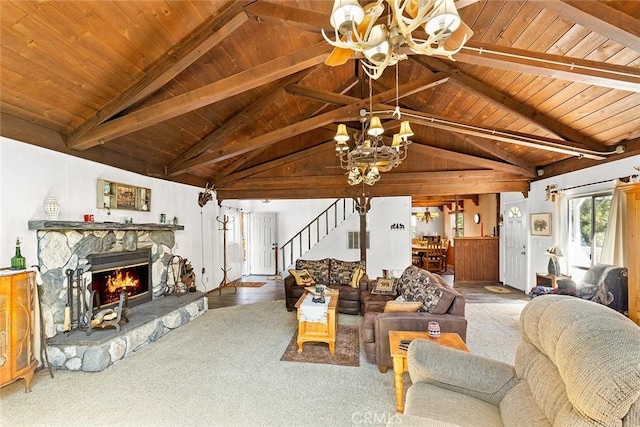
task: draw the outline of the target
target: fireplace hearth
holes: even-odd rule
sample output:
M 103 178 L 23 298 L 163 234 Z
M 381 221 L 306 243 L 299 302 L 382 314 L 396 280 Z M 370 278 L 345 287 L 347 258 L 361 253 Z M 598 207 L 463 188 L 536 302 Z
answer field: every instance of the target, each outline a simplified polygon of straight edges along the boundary
M 93 308 L 110 308 L 118 304 L 122 290 L 126 291 L 128 298 L 128 306 L 133 307 L 148 302 L 152 300 L 151 283 L 151 253 L 149 249 L 142 249 L 137 251 L 91 254 L 86 257 L 91 267 L 90 270 L 92 274 L 91 285 L 91 290 L 95 291 L 93 304 Z

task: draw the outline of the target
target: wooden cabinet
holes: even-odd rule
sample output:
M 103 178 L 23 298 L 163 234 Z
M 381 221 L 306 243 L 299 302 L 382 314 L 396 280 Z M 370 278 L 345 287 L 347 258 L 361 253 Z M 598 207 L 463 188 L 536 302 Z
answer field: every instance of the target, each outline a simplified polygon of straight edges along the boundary
M 496 237 L 462 237 L 454 239 L 455 255 L 455 282 L 469 282 L 486 283 L 499 281 L 499 239 Z
M 640 326 L 640 264 L 638 261 L 640 257 L 640 183 L 631 183 L 620 186 L 620 189 L 626 193 L 627 203 L 627 228 L 626 255 L 628 271 L 628 292 L 629 318 Z
M 35 273 L 31 271 L 1 271 L 0 276 L 0 387 L 22 378 L 25 380 L 25 390 L 30 392 L 30 383 L 37 365 L 34 352 L 34 332 L 33 328 L 35 304 Z

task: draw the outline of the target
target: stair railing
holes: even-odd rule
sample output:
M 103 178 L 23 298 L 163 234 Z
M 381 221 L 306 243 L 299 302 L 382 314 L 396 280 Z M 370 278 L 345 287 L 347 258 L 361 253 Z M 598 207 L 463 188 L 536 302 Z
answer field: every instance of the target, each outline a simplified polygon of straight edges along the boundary
M 338 199 L 304 227 L 280 248 L 281 253 L 282 269 L 281 271 L 285 269 L 287 265 L 292 265 L 295 259 L 299 258 L 316 244 L 318 243 L 340 224 L 346 220 L 347 216 L 356 211 L 356 205 L 354 199 Z

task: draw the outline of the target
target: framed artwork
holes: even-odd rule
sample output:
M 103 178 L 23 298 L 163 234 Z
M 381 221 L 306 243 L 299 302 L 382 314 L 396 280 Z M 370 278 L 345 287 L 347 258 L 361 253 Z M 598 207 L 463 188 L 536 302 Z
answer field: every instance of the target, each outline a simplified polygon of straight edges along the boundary
M 531 236 L 551 236 L 551 213 L 536 213 L 530 215 L 531 223 Z

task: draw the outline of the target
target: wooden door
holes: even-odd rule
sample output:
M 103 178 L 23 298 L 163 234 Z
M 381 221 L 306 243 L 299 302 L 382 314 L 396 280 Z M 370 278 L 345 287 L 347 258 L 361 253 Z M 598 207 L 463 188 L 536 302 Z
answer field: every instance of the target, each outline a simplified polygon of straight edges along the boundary
M 276 231 L 276 213 L 255 212 L 250 214 L 250 238 L 248 243 L 250 256 L 250 274 L 261 275 L 275 274 L 276 267 L 275 264 L 275 255 L 274 250 Z

